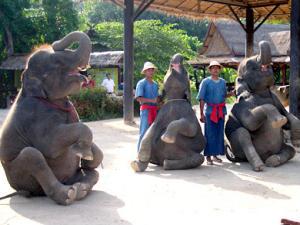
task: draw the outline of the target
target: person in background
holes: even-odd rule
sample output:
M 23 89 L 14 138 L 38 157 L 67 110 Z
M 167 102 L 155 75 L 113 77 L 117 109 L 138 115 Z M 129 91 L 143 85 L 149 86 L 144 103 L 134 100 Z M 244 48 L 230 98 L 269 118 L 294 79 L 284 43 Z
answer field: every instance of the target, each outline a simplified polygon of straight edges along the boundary
M 147 130 L 153 122 L 156 116 L 157 112 L 157 106 L 158 90 L 159 88 L 157 83 L 153 79 L 154 74 L 157 67 L 153 63 L 149 62 L 145 62 L 143 68 L 141 72 L 145 77 L 137 83 L 135 94 L 135 98 L 140 104 L 140 130 L 138 143 L 137 148 L 138 154 L 140 149 L 140 144 L 143 137 Z M 139 171 L 142 169 L 139 167 L 144 165 L 139 165 L 138 161 L 132 161 L 131 166 L 134 171 Z
M 82 88 L 94 88 L 95 86 L 95 81 L 93 79 L 91 74 L 88 74 L 87 79 L 86 81 L 82 83 Z
M 101 86 L 105 87 L 106 90 L 108 94 L 113 94 L 114 92 L 114 88 L 115 86 L 114 81 L 111 77 L 111 75 L 112 74 L 108 73 L 107 72 L 106 77 L 102 82 Z
M 229 97 L 234 95 L 234 92 L 227 93 L 226 82 L 225 80 L 219 77 L 220 72 L 222 68 L 221 64 L 216 61 L 212 61 L 208 67 L 209 72 L 212 76 L 203 79 L 200 85 L 198 94 L 197 99 L 200 103 L 200 121 L 205 124 L 204 130 L 207 144 L 204 151 L 208 165 L 213 165 L 213 161 L 220 163 L 222 163 L 222 159 L 219 158 L 218 155 L 224 155 L 224 121 L 226 113 L 225 98 Z

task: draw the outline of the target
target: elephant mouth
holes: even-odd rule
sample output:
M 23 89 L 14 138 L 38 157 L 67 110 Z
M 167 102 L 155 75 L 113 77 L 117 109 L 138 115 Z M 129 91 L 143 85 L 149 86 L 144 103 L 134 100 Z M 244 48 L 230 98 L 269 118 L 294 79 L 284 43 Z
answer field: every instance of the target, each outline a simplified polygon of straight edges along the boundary
M 69 72 L 67 75 L 70 77 L 75 77 L 79 78 L 82 82 L 87 82 L 88 81 L 86 77 L 86 76 L 83 75 L 76 71 L 71 71 L 73 72 Z

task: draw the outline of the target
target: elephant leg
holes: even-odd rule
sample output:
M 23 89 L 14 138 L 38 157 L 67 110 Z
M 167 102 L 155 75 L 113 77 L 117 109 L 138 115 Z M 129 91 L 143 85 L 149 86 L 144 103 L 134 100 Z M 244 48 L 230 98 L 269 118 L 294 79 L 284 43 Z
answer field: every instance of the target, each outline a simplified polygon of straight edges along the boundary
M 242 150 L 251 166 L 252 166 L 254 171 L 262 171 L 264 167 L 264 164 L 257 152 L 252 142 L 251 137 L 249 131 L 244 128 L 239 128 L 233 133 L 232 134 L 230 138 L 230 142 L 234 153 L 238 151 Z
M 284 115 L 280 114 L 280 113 L 277 108 L 273 105 L 269 104 L 265 104 L 261 106 L 262 108 L 265 112 L 268 117 L 271 121 L 271 126 L 274 128 L 280 128 L 286 124 L 288 120 Z
M 167 143 L 175 143 L 177 134 L 179 133 L 185 136 L 189 137 L 193 137 L 195 136 L 197 132 L 197 125 L 190 122 L 186 119 L 185 118 L 181 118 L 181 119 L 173 121 L 168 125 L 166 130 L 164 134 L 161 136 L 161 140 Z
M 103 159 L 103 154 L 101 150 L 100 150 L 96 144 L 92 143 L 92 147 L 91 147 L 93 158 L 92 160 L 88 160 L 82 159 L 81 162 L 81 168 L 86 169 L 94 169 L 96 168 L 102 163 Z
M 155 134 L 154 131 L 157 130 L 157 126 L 154 122 L 148 129 L 142 139 L 141 142 L 138 154 L 138 160 L 135 160 L 131 162 L 131 166 L 134 171 L 137 172 L 141 172 L 145 171 L 148 166 L 149 163 L 151 158 L 152 143 Z
M 82 158 L 89 160 L 93 160 L 93 154 L 91 149 L 93 136 L 91 131 L 86 125 L 79 123 L 72 124 L 62 124 L 57 127 L 49 133 L 48 138 L 41 138 L 39 141 L 42 143 L 38 143 L 37 146 L 45 146 L 41 151 L 46 158 L 54 159 L 63 154 L 62 151 L 66 151 L 71 150 L 77 154 Z M 50 146 L 49 143 L 53 143 Z
M 81 169 L 76 173 L 74 177 L 67 181 L 66 184 L 76 187 L 76 200 L 80 200 L 87 196 L 87 195 L 92 189 L 94 185 L 98 182 L 99 178 L 99 173 L 94 169 Z
M 296 153 L 295 149 L 289 145 L 283 144 L 281 151 L 277 154 L 271 155 L 271 156 L 267 158 L 265 162 L 266 166 L 271 167 L 276 167 L 283 164 L 294 157 Z
M 17 189 L 21 189 L 25 190 L 29 189 L 35 195 L 35 189 L 39 190 L 41 186 L 45 194 L 53 200 L 59 204 L 66 205 L 71 204 L 76 198 L 76 187 L 64 185 L 59 182 L 48 165 L 44 157 L 41 152 L 34 148 L 30 147 L 25 147 L 20 153 L 13 161 L 9 162 L 9 166 L 5 166 L 10 175 L 10 178 L 14 184 L 12 186 Z M 38 184 L 35 184 L 37 180 Z
M 163 168 L 166 170 L 175 170 L 188 169 L 195 168 L 201 165 L 204 161 L 204 156 L 201 154 L 194 153 L 194 154 L 188 156 L 182 159 L 176 160 L 171 160 L 165 159 L 163 164 Z

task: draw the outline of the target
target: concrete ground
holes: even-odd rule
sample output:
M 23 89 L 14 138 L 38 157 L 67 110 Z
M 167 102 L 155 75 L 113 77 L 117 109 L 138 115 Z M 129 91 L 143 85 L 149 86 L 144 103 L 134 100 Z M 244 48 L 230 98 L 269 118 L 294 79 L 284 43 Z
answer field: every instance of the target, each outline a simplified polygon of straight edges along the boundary
M 129 166 L 130 162 L 136 155 L 136 145 L 138 134 L 138 127 L 124 125 L 122 119 L 116 119 L 102 121 L 86 123 L 92 130 L 95 142 L 104 152 L 104 168 L 99 168 L 100 179 L 89 196 L 84 200 L 76 202 L 70 206 L 59 206 L 46 197 L 28 198 L 17 196 L 0 201 L 0 225 L 31 224 L 60 225 L 70 224 L 75 225 L 145 225 L 162 224 L 191 225 L 208 224 L 253 225 L 257 224 L 272 225 L 280 224 L 281 217 L 293 220 L 300 221 L 300 153 L 288 163 L 278 168 L 266 168 L 264 172 L 259 173 L 252 171 L 248 163 L 231 163 L 224 158 L 223 164 L 208 166 L 204 164 L 196 169 L 180 171 L 165 171 L 152 164 L 145 173 L 134 173 Z M 13 192 L 7 181 L 3 170 L 0 165 L 0 196 Z M 8 112 L 1 112 L 0 117 L 4 115 Z

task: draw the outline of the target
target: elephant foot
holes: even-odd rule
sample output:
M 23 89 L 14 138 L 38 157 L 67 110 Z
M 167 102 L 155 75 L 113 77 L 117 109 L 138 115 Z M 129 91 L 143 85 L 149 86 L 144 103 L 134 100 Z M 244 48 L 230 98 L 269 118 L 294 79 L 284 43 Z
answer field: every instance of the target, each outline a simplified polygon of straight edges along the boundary
M 174 170 L 185 169 L 189 169 L 197 167 L 201 165 L 204 161 L 204 156 L 201 154 L 194 154 L 196 155 L 179 160 L 171 160 L 165 159 L 163 163 L 163 166 L 164 170 Z
M 269 167 L 276 167 L 280 165 L 281 164 L 280 160 L 280 156 L 276 155 L 271 155 L 273 156 L 268 157 L 266 161 L 265 160 L 265 165 Z
M 92 186 L 86 183 L 78 183 L 80 182 L 76 183 L 72 186 L 75 187 L 76 187 L 76 200 L 80 200 L 87 196 L 87 195 L 90 191 L 92 187 L 90 187 Z
M 287 119 L 285 116 L 279 116 L 273 121 L 272 122 L 272 127 L 275 128 L 280 128 L 286 124 L 288 120 Z
M 76 153 L 79 157 L 85 160 L 93 160 L 93 153 L 91 147 L 88 143 L 86 143 L 83 141 L 79 141 L 70 146 L 70 149 Z
M 174 135 L 171 135 L 167 133 L 165 133 L 161 136 L 161 140 L 166 143 L 173 144 L 171 143 L 175 143 L 176 140 Z
M 132 169 L 136 172 L 144 172 L 148 166 L 148 162 L 143 162 L 135 160 L 136 161 L 132 161 L 131 164 L 130 163 Z
M 261 164 L 252 165 L 254 171 L 258 172 L 263 171 L 265 166 L 264 165 L 263 163 Z
M 63 205 L 69 205 L 75 201 L 76 200 L 77 192 L 77 187 L 75 186 L 71 186 L 63 185 L 59 183 L 57 183 L 51 191 L 50 189 L 50 193 L 47 193 L 48 196 L 57 203 Z

